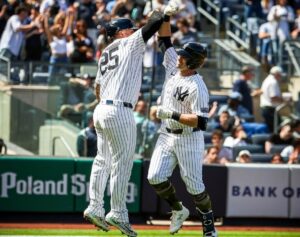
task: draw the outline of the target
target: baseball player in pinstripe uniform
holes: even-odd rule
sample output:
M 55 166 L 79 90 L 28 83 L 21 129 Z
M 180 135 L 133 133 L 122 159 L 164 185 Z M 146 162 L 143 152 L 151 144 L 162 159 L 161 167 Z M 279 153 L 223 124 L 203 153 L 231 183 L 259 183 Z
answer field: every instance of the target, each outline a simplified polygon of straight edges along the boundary
M 97 141 L 98 153 L 93 163 L 90 180 L 90 204 L 84 212 L 84 217 L 99 228 L 105 231 L 109 230 L 108 224 L 116 227 L 124 234 L 131 237 L 137 236 L 137 234 L 131 227 L 129 223 L 128 212 L 126 205 L 126 199 L 127 189 L 133 163 L 133 159 L 136 141 L 136 126 L 132 110 L 137 101 L 141 85 L 142 75 L 142 67 L 143 55 L 145 48 L 145 43 L 160 27 L 164 21 L 169 21 L 170 16 L 177 13 L 178 7 L 174 4 L 169 4 L 165 10 L 165 15 L 155 10 L 148 20 L 147 24 L 135 32 L 132 22 L 126 18 L 120 18 L 112 20 L 106 28 L 107 34 L 113 38 L 113 42 L 104 50 L 99 61 L 99 67 L 96 79 L 96 95 L 99 102 L 94 112 L 94 121 L 97 134 Z M 110 212 L 105 216 L 103 197 L 107 182 L 110 176 L 110 186 L 111 198 L 110 202 L 111 208 Z
M 177 232 L 189 215 L 189 210 L 177 199 L 174 188 L 169 180 L 176 165 L 178 164 L 181 176 L 186 185 L 188 192 L 192 195 L 197 210 L 201 218 L 203 226 L 203 236 L 217 237 L 217 233 L 215 229 L 210 197 L 206 191 L 202 178 L 202 167 L 204 152 L 204 140 L 203 133 L 206 129 L 209 110 L 209 94 L 206 86 L 201 76 L 197 73 L 196 69 L 202 65 L 207 55 L 206 49 L 200 43 L 188 43 L 176 52 L 171 43 L 170 36 L 170 27 L 167 27 L 168 23 L 164 23 L 159 32 L 160 37 L 159 39 L 161 47 L 164 53 L 164 64 L 166 71 L 166 78 L 161 97 L 161 104 L 158 109 L 157 114 L 158 118 L 162 119 L 162 124 L 159 137 L 152 156 L 148 173 L 148 180 L 155 190 L 157 194 L 168 202 L 172 210 L 170 230 L 171 235 Z

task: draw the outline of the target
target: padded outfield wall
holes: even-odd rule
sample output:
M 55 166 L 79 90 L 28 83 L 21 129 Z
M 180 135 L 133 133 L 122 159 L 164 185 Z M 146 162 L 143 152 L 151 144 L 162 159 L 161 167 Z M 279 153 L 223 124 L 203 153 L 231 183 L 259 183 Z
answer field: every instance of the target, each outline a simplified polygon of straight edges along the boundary
M 90 172 L 93 160 L 89 158 L 80 158 L 76 159 L 63 157 L 34 157 L 0 156 L 0 212 L 82 212 L 88 204 L 89 198 L 88 193 Z M 300 219 L 300 165 L 238 164 L 231 164 L 226 166 L 216 165 L 207 165 L 203 166 L 204 181 L 212 199 L 213 206 L 216 217 L 241 217 L 290 218 Z M 161 216 L 170 211 L 167 204 L 156 196 L 152 188 L 148 183 L 146 178 L 149 165 L 149 161 L 135 160 L 126 198 L 128 208 L 130 213 Z M 196 216 L 192 199 L 188 194 L 180 176 L 178 168 L 177 167 L 171 179 L 175 186 L 179 197 L 190 210 L 192 216 Z M 108 186 L 105 193 L 105 208 L 109 211 L 109 201 L 110 195 Z

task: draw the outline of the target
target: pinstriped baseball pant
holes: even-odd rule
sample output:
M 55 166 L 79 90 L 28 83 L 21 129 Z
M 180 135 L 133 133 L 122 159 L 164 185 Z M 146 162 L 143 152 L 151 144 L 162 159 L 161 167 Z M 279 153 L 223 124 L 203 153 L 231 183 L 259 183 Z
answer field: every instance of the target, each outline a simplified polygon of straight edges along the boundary
M 90 187 L 89 191 L 90 199 L 90 203 L 88 209 L 93 213 L 104 218 L 105 213 L 103 200 L 108 178 L 110 178 L 111 208 L 110 215 L 123 222 L 129 222 L 128 215 L 128 211 L 126 207 L 126 198 L 128 186 L 128 182 L 130 177 L 133 164 L 133 159 L 136 141 L 136 125 L 134 120 L 133 113 L 131 109 L 119 106 L 103 105 L 98 105 L 95 110 L 94 115 L 94 122 L 97 133 L 97 139 L 98 153 L 93 163 L 90 179 Z
M 167 181 L 169 177 L 171 177 L 173 171 L 177 164 L 179 167 L 181 176 L 186 186 L 187 190 L 190 194 L 195 195 L 203 192 L 205 188 L 202 178 L 202 169 L 204 150 L 203 133 L 201 131 L 186 135 L 178 135 L 165 133 L 161 133 L 156 144 L 150 163 L 150 166 L 148 172 L 148 179 L 151 184 L 158 184 Z

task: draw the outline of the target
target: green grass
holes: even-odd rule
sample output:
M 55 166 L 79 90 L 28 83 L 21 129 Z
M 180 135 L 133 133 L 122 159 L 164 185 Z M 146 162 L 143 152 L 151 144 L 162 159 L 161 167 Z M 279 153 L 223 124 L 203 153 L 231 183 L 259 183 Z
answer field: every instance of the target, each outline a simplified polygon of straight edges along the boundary
M 106 233 L 101 231 L 91 230 L 86 230 L 70 229 L 72 230 L 60 229 L 57 230 L 53 229 L 0 229 L 0 235 L 53 235 L 53 236 L 57 235 L 80 236 L 96 236 L 103 237 L 107 236 L 112 237 L 125 237 L 125 235 L 121 235 L 119 231 L 116 230 L 110 231 Z M 219 237 L 300 237 L 300 232 L 267 232 L 247 231 L 241 232 L 243 231 L 219 231 Z M 167 230 L 154 230 L 156 231 L 148 230 L 138 230 L 138 237 L 172 237 Z M 173 237 L 180 237 L 187 236 L 198 237 L 202 236 L 200 231 L 186 231 L 182 230 L 177 234 Z

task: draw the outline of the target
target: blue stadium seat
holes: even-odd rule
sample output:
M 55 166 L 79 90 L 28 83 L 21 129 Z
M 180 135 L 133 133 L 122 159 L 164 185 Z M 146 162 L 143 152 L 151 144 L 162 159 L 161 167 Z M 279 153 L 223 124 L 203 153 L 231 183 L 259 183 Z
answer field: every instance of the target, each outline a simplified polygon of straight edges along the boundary
M 279 144 L 275 144 L 277 145 L 272 145 L 270 152 L 271 154 L 280 153 L 281 153 L 281 152 L 284 148 L 288 146 L 289 145 Z
M 248 150 L 251 154 L 256 153 L 263 153 L 264 151 L 264 147 L 260 145 L 248 144 L 250 145 L 237 146 L 233 147 L 232 150 L 233 155 L 233 159 L 237 159 L 236 158 L 241 150 Z
M 266 141 L 268 140 L 271 135 L 272 134 L 266 133 L 264 134 L 253 134 L 251 138 L 252 145 L 253 144 L 260 145 L 264 146 L 265 142 Z
M 270 163 L 272 159 L 273 154 L 272 156 L 272 154 L 258 153 L 254 153 L 256 154 L 251 154 L 251 159 L 253 163 Z
M 211 143 L 211 139 L 212 133 L 210 132 L 205 132 L 203 133 L 204 137 L 204 143 L 206 144 L 210 144 Z
M 221 105 L 227 104 L 227 101 L 229 97 L 227 96 L 229 95 L 210 95 L 209 98 L 209 102 L 211 105 L 214 101 L 218 102 L 219 107 Z

